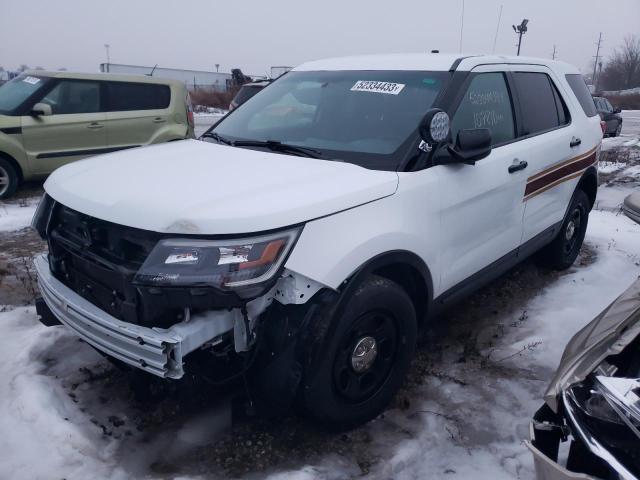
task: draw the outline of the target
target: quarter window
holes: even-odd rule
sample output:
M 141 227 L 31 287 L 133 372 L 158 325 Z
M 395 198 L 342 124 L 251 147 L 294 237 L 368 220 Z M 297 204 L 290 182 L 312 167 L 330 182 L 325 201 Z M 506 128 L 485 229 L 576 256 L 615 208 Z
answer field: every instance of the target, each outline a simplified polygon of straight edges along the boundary
M 52 114 L 69 114 L 94 113 L 100 111 L 100 86 L 98 82 L 88 81 L 64 80 L 60 80 L 57 84 L 40 102 L 50 105 L 52 109 Z
M 547 74 L 534 72 L 515 72 L 514 78 L 519 97 L 523 120 L 524 135 L 532 135 L 559 127 L 568 123 L 568 111 L 561 97 Z
M 471 82 L 452 120 L 451 129 L 454 142 L 459 131 L 465 129 L 488 128 L 491 132 L 493 146 L 513 140 L 515 136 L 515 128 L 512 104 L 504 73 L 482 73 L 476 75 Z
M 588 117 L 592 117 L 598 114 L 595 105 L 594 100 L 581 74 L 566 74 L 566 79 L 579 102 L 583 110 Z
M 108 82 L 108 90 L 109 106 L 108 111 L 125 111 L 146 110 L 167 109 L 170 103 L 170 89 L 168 85 L 145 84 L 141 84 L 122 82 Z

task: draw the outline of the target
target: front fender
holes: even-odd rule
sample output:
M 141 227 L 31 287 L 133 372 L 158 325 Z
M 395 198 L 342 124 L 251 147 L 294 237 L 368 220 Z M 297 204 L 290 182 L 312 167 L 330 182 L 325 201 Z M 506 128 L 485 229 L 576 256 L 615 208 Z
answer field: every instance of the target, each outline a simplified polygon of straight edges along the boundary
M 348 279 L 372 259 L 393 252 L 404 252 L 417 258 L 425 267 L 431 277 L 428 282 L 433 288 L 432 293 L 434 297 L 438 294 L 439 280 L 438 255 L 440 238 L 439 233 L 439 219 L 436 202 L 414 202 L 411 192 L 397 194 L 376 201 L 307 223 L 297 243 L 286 264 L 287 268 L 337 290 Z

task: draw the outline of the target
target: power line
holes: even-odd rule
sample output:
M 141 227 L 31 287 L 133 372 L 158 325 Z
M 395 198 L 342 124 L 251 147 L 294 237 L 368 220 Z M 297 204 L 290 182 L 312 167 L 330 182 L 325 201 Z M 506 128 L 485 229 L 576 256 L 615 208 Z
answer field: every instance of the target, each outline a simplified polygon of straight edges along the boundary
M 459 47 L 459 52 L 462 53 L 463 36 L 464 22 L 465 1 L 466 0 L 462 0 L 461 22 L 460 34 Z

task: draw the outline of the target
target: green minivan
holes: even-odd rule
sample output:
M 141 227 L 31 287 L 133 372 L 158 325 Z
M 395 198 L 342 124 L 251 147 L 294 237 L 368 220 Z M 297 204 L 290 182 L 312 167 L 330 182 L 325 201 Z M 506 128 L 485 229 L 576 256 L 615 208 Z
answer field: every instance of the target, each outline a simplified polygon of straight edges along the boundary
M 193 113 L 185 84 L 179 81 L 139 75 L 87 74 L 60 72 L 31 71 L 24 73 L 0 87 L 0 199 L 10 197 L 22 181 L 44 178 L 59 166 L 90 156 L 128 148 L 194 137 Z

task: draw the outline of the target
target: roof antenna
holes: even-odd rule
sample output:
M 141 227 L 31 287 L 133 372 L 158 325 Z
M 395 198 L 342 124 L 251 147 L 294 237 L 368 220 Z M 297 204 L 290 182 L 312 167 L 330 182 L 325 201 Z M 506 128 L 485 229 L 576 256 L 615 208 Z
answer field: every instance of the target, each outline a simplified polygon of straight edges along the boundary
M 153 74 L 158 65 L 159 64 L 155 64 L 155 66 L 154 66 L 149 74 L 146 75 L 150 76 L 153 76 Z

